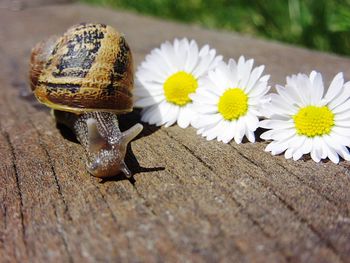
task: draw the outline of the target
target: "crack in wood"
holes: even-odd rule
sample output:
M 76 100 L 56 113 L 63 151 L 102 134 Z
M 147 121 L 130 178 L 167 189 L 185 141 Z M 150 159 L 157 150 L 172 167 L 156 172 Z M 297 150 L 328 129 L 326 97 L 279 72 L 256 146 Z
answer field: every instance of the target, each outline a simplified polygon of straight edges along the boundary
M 54 166 L 54 162 L 48 149 L 47 148 L 46 144 L 42 141 L 41 137 L 42 135 L 34 124 L 32 120 L 28 117 L 28 119 L 31 125 L 37 134 L 38 136 L 38 141 L 40 146 L 45 153 L 46 157 L 47 155 L 49 165 L 54 178 L 55 183 L 58 193 L 61 198 L 64 205 L 64 212 L 67 216 L 69 221 L 71 221 L 73 220 L 71 215 L 68 209 L 68 206 L 63 193 L 62 188 L 59 182 L 56 171 Z
M 300 183 L 305 184 L 316 193 L 327 201 L 331 204 L 338 208 L 338 209 L 343 210 L 343 208 L 339 206 L 340 205 L 325 195 L 321 193 L 318 189 L 314 187 L 310 184 L 309 183 L 302 180 L 302 178 L 292 171 L 288 169 L 281 164 L 280 163 L 276 163 L 276 165 L 277 165 L 282 168 L 282 169 L 295 177 Z M 348 214 L 348 210 L 347 213 L 345 214 Z
M 118 229 L 120 230 L 121 228 L 118 224 L 118 222 L 117 218 L 114 213 L 105 197 L 105 196 L 102 192 L 100 188 L 100 187 L 95 184 L 95 186 L 98 190 L 101 195 L 101 196 L 103 200 L 106 204 L 109 211 L 111 215 L 113 220 L 116 224 Z M 128 235 L 125 235 L 125 237 L 127 241 L 127 247 L 131 252 L 132 246 L 131 248 L 131 243 L 130 239 Z
M 200 215 L 206 218 L 207 222 L 211 222 L 208 215 L 204 213 L 199 209 L 198 204 L 199 203 L 194 202 L 195 210 L 195 214 Z M 243 257 L 246 255 L 246 252 L 241 249 L 237 244 L 234 244 L 234 246 L 230 248 L 233 249 L 237 252 Z M 141 193 L 140 194 L 134 183 L 131 184 L 135 187 L 136 191 L 145 203 L 146 207 L 150 208 L 152 205 L 143 197 Z M 183 182 L 183 180 L 176 174 L 170 174 L 173 176 L 178 180 L 181 182 Z M 157 216 L 159 215 L 155 213 L 153 209 L 151 211 L 153 215 Z M 207 176 L 203 175 L 204 178 L 208 179 L 208 181 L 212 182 Z M 212 171 L 213 171 L 212 167 L 208 166 L 206 167 Z M 197 253 L 196 251 L 196 249 L 195 249 L 191 252 Z M 199 159 L 200 162 L 203 162 L 203 160 Z M 199 255 L 204 256 L 200 253 L 198 253 Z M 172 135 L 169 135 L 169 139 L 171 136 Z M 156 152 L 153 148 L 152 150 Z M 223 192 L 226 192 L 224 189 Z M 221 189 L 222 189 L 221 185 L 220 188 Z M 190 149 L 187 150 L 191 151 Z M 203 163 L 206 165 L 208 164 Z M 247 216 L 248 218 L 250 217 L 248 216 Z
M 11 141 L 9 134 L 5 131 L 3 131 L 0 126 L 0 128 L 1 132 L 5 139 L 8 144 L 12 158 L 13 167 L 15 174 L 16 187 L 17 187 L 20 204 L 19 210 L 20 214 L 21 228 L 21 233 L 26 255 L 28 254 L 28 243 L 26 237 L 26 230 L 24 222 L 24 214 L 23 209 L 24 211 L 23 201 L 23 197 L 21 188 L 20 184 L 18 167 L 17 166 L 17 159 L 14 146 Z
M 157 215 L 153 208 L 152 207 L 152 206 L 140 192 L 136 186 L 136 184 L 130 182 L 130 179 L 129 181 L 135 190 L 135 191 L 137 194 L 142 200 L 145 206 L 153 216 L 157 216 Z
M 56 171 L 55 170 L 53 161 L 51 156 L 45 144 L 44 145 L 40 138 L 39 140 L 39 144 L 43 147 L 42 148 L 45 152 L 48 158 L 49 163 L 51 168 L 52 173 L 54 177 L 55 184 L 57 188 L 57 190 L 61 198 L 64 205 L 64 212 L 67 216 L 69 221 L 71 221 L 73 220 L 70 213 L 68 209 L 68 206 L 63 193 L 62 190 L 62 188 L 59 182 Z
M 72 218 L 69 212 L 67 203 L 64 196 L 55 170 L 53 161 L 49 152 L 46 146 L 41 139 L 41 134 L 29 116 L 27 114 L 27 119 L 35 131 L 38 136 L 38 141 L 40 146 L 47 156 L 51 171 L 54 177 L 55 184 L 58 192 L 64 205 L 64 213 L 67 217 L 69 221 L 72 221 Z M 70 263 L 74 261 L 70 253 L 67 241 L 67 237 L 60 221 L 57 214 L 56 207 L 54 207 L 54 213 L 56 217 L 58 225 L 57 228 L 62 241 Z M 9 144 L 13 156 L 15 158 L 13 145 L 11 143 L 8 133 L 5 133 L 5 137 Z M 19 184 L 17 168 L 18 167 L 14 166 L 15 170 L 17 187 L 20 189 Z M 8 108 L 13 115 L 17 115 L 17 111 L 13 110 L 10 105 Z M 22 230 L 24 227 L 22 207 L 21 214 Z M 20 191 L 21 208 L 22 206 L 23 208 L 22 194 Z M 24 246 L 27 248 L 27 241 Z
M 192 155 L 204 166 L 209 169 L 209 170 L 215 174 L 215 172 L 214 168 L 209 165 L 197 155 L 196 155 L 194 151 L 182 143 L 170 134 L 169 133 L 165 131 L 165 132 L 170 138 L 174 140 L 178 143 Z M 260 227 L 263 233 L 265 233 L 268 238 L 271 238 L 271 235 L 264 230 L 258 222 L 256 222 L 259 229 Z M 242 205 L 235 197 L 231 196 L 238 206 L 243 212 L 243 207 Z M 206 176 L 203 176 L 212 183 L 216 183 L 215 182 Z M 251 215 L 248 213 L 246 213 L 250 220 L 255 221 L 255 219 L 251 218 L 250 219 Z M 220 186 L 221 190 L 224 190 L 224 192 L 228 192 L 224 188 Z
M 326 245 L 326 247 L 330 249 L 338 259 L 339 261 L 344 262 L 345 262 L 343 259 L 342 254 L 332 243 L 332 242 L 322 235 L 322 233 L 315 228 L 312 224 L 308 222 L 308 220 L 303 217 L 299 214 L 297 210 L 294 209 L 291 205 L 272 189 L 272 187 L 267 184 L 264 180 L 260 180 L 249 174 L 248 175 L 250 177 L 254 180 L 259 180 L 265 188 L 269 190 L 273 195 L 277 197 L 280 202 L 289 210 L 293 213 L 293 214 L 298 220 L 309 228 L 318 238 L 321 241 Z M 243 154 L 234 147 L 231 146 L 240 156 L 252 164 L 257 168 L 263 172 L 265 174 L 269 173 L 266 171 L 256 163 L 252 160 Z
M 246 251 L 245 251 L 238 245 L 237 244 L 234 239 L 234 241 L 233 245 L 230 249 L 234 250 L 236 255 L 237 251 L 241 258 L 242 257 L 246 257 L 247 255 Z M 194 202 L 195 212 L 196 214 L 201 216 L 205 218 L 207 221 L 208 222 L 212 223 L 210 218 L 208 215 L 208 214 L 202 212 L 202 211 L 199 207 L 198 203 L 196 202 Z M 223 234 L 224 234 L 219 224 L 220 229 L 218 234 L 216 235 L 219 236 Z M 208 259 L 208 262 L 212 261 L 213 262 L 217 261 L 213 259 Z M 239 206 L 238 205 L 239 211 L 245 211 Z M 212 182 L 209 178 L 205 177 L 207 179 L 211 182 Z M 236 202 L 234 199 L 233 197 L 233 201 Z M 222 190 L 222 187 L 219 188 Z M 250 217 L 248 216 L 247 216 L 248 218 Z M 245 212 L 244 214 L 246 214 Z M 216 221 L 215 223 L 217 223 Z
M 237 198 L 232 195 L 228 192 L 227 192 L 225 188 L 220 185 L 220 189 L 224 192 L 229 194 L 231 195 L 229 195 L 232 199 L 237 205 L 241 213 L 245 215 L 261 232 L 263 235 L 269 239 L 273 238 L 270 233 L 267 232 L 263 227 L 244 207 L 241 202 L 239 202 Z M 203 160 L 191 149 L 178 140 L 173 136 L 166 131 L 164 129 L 164 132 L 167 136 L 175 141 L 180 145 L 193 156 L 204 166 L 216 175 L 214 168 L 209 165 Z M 287 262 L 289 262 L 289 257 L 281 248 L 277 242 L 276 244 L 275 244 L 278 250 L 281 251 L 282 256 L 286 259 Z M 216 182 L 212 180 L 208 177 L 204 176 L 206 179 L 212 183 Z
M 69 245 L 68 244 L 66 234 L 62 227 L 62 223 L 61 223 L 57 213 L 57 209 L 55 204 L 53 204 L 53 208 L 54 214 L 56 218 L 58 224 L 57 229 L 58 232 L 61 237 L 61 239 L 63 243 L 64 247 L 68 257 L 68 261 L 69 263 L 73 263 L 74 261 L 69 249 Z
M 5 204 L 3 210 L 4 224 L 4 228 L 6 231 L 7 227 L 7 208 Z
M 118 223 L 117 219 L 110 206 L 106 199 L 104 194 L 102 192 L 100 188 L 95 184 L 94 185 L 95 187 L 99 192 L 102 198 L 102 199 L 106 205 L 108 210 L 109 210 L 110 213 L 114 222 L 117 223 Z
M 308 227 L 317 237 L 321 241 L 329 248 L 338 259 L 339 261 L 344 262 L 341 254 L 338 250 L 332 243 L 332 242 L 325 237 L 311 224 L 304 218 L 290 205 L 283 199 L 273 190 L 264 182 L 258 179 L 267 190 L 271 192 L 287 209 L 291 211 L 294 215 L 300 222 Z M 210 170 L 214 172 L 214 169 L 198 156 L 194 152 L 193 150 L 189 148 L 181 142 L 164 130 L 164 133 L 181 145 L 183 147 L 201 163 Z M 259 169 L 265 174 L 268 172 L 261 168 L 258 164 L 251 160 L 240 152 L 234 147 L 231 146 L 239 155 Z M 265 234 L 268 238 L 272 238 L 272 236 L 264 230 L 262 226 L 247 212 L 245 212 L 249 219 Z M 239 207 L 243 209 L 242 205 L 237 199 L 232 196 L 233 200 L 236 202 Z M 249 174 L 248 175 L 251 179 L 256 180 L 257 178 Z
M 0 240 L 1 246 L 3 246 L 5 241 L 5 232 L 7 228 L 7 208 L 5 204 L 1 204 L 1 209 L 4 222 L 3 227 L 4 225 L 4 232 L 3 230 L 0 236 Z
M 59 195 L 63 203 L 64 207 L 64 214 L 68 216 L 67 217 L 69 221 L 73 221 L 72 217 L 68 209 L 68 205 L 66 201 L 60 184 L 57 175 L 54 165 L 54 163 L 48 149 L 47 150 L 46 144 L 42 141 L 41 136 L 41 134 L 37 128 L 34 124 L 32 120 L 28 117 L 29 122 L 37 134 L 38 136 L 38 141 L 40 146 L 47 156 L 51 171 L 53 175 L 56 187 Z M 54 206 L 54 213 L 57 220 L 57 229 L 63 243 L 66 253 L 67 253 L 69 262 L 72 263 L 73 259 L 69 249 L 67 236 L 66 233 L 63 228 L 57 213 L 56 209 L 57 209 L 55 205 Z
M 61 186 L 58 179 L 51 156 L 48 151 L 46 147 L 39 138 L 39 143 L 46 154 L 48 158 L 52 173 L 53 174 L 57 190 L 61 198 L 64 205 L 64 212 L 67 216 L 69 221 L 73 221 L 68 209 L 68 205 L 67 204 L 61 188 Z M 64 231 L 56 210 L 56 207 L 54 207 L 54 213 L 57 220 L 57 225 L 58 233 L 60 234 L 66 253 L 67 253 L 69 262 L 72 263 L 73 259 L 69 249 L 67 236 L 65 231 Z M 40 138 L 40 134 L 38 132 L 39 136 Z

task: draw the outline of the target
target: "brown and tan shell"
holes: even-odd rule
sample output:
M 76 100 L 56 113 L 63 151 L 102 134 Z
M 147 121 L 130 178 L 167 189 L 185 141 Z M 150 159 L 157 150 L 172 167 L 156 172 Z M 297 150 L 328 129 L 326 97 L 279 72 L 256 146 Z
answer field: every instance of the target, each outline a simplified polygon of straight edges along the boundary
M 31 88 L 38 100 L 51 108 L 76 113 L 96 111 L 104 111 L 118 113 L 131 112 L 133 105 L 132 97 L 133 79 L 133 67 L 131 51 L 123 36 L 110 26 L 101 24 L 80 24 L 72 27 L 61 37 L 53 37 L 39 43 L 33 48 L 31 58 L 30 76 Z

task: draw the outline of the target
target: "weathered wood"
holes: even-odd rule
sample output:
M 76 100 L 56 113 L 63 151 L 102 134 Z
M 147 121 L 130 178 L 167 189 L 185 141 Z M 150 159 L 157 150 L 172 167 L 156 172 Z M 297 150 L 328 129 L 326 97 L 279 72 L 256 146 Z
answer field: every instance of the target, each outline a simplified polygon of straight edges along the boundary
M 296 162 L 285 160 L 282 156 L 274 157 L 264 152 L 265 142 L 224 145 L 216 141 L 209 142 L 198 136 L 192 128 L 183 130 L 176 126 L 164 129 L 146 125 L 143 135 L 131 143 L 126 161 L 135 174 L 133 181 L 120 177 L 105 181 L 89 176 L 85 169 L 85 156 L 81 146 L 72 141 L 65 130 L 60 131 L 46 108 L 34 104 L 30 97 L 24 98 L 19 95 L 28 88 L 27 77 L 29 52 L 35 43 L 52 34 L 59 34 L 72 24 L 84 21 L 107 23 L 124 32 L 135 55 L 135 64 L 139 63 L 150 50 L 164 41 L 183 36 L 196 39 L 200 44 L 209 43 L 227 58 L 242 55 L 255 58 L 256 64 L 265 64 L 267 73 L 272 75 L 271 85 L 284 82 L 285 75 L 317 69 L 322 72 L 328 81 L 339 71 L 344 71 L 346 79 L 350 80 L 350 63 L 349 59 L 223 32 L 205 30 L 195 26 L 181 25 L 127 13 L 76 5 L 49 6 L 16 12 L 0 9 L 0 49 L 1 55 L 0 90 L 0 262 L 125 262 L 187 262 L 350 262 L 350 164 L 342 161 L 338 166 L 328 161 L 317 164 L 307 158 Z M 136 112 L 122 118 L 123 129 L 128 128 L 140 119 Z

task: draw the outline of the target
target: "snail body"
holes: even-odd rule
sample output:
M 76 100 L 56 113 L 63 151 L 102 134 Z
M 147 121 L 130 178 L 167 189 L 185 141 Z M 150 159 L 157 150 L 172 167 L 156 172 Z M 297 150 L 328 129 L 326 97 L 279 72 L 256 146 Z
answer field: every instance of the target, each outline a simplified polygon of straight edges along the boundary
M 99 111 L 83 113 L 78 115 L 73 113 L 55 110 L 54 113 L 57 122 L 61 123 L 73 130 L 79 142 L 82 144 L 86 151 L 87 155 L 87 170 L 95 176 L 103 178 L 115 175 L 120 171 L 121 171 L 128 177 L 132 176 L 132 174 L 126 165 L 124 161 L 127 145 L 135 137 L 142 131 L 142 125 L 138 123 L 125 132 L 120 131 L 117 118 L 115 114 L 110 112 L 99 112 Z
M 125 164 L 124 160 L 127 144 L 141 132 L 142 124 L 137 124 L 124 132 L 120 132 L 116 115 L 131 112 L 133 107 L 132 95 L 133 83 L 133 68 L 131 51 L 123 36 L 111 27 L 103 24 L 80 24 L 72 27 L 61 37 L 52 37 L 37 44 L 32 51 L 30 74 L 31 88 L 38 101 L 53 109 L 56 120 L 70 127 L 75 133 L 78 140 L 84 147 L 87 153 L 87 169 L 92 175 L 103 178 L 116 175 L 120 170 L 128 176 L 132 174 Z

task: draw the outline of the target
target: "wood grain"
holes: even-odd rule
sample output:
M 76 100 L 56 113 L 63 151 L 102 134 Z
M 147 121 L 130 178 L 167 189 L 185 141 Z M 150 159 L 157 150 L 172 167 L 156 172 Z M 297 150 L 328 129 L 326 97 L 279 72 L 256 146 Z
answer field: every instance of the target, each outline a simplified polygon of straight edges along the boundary
M 0 262 L 350 262 L 350 164 L 343 161 L 338 165 L 329 162 L 315 163 L 309 158 L 295 162 L 263 152 L 266 142 L 236 144 L 233 142 L 227 145 L 214 141 L 207 142 L 191 128 L 183 130 L 178 127 L 162 128 L 145 125 L 145 131 L 129 146 L 127 161 L 135 175 L 130 181 L 120 175 L 106 182 L 90 176 L 85 169 L 85 158 L 83 150 L 68 131 L 56 125 L 48 109 L 37 104 L 28 93 L 27 71 L 30 52 L 35 43 L 53 34 L 60 34 L 73 24 L 81 22 L 102 22 L 115 27 L 124 32 L 133 51 L 136 65 L 141 62 L 146 54 L 163 41 L 184 36 L 195 39 L 202 45 L 208 43 L 227 58 L 243 55 L 255 59 L 255 65 L 266 64 L 266 72 L 271 75 L 271 85 L 284 83 L 286 75 L 316 69 L 323 73 L 327 84 L 338 71 L 343 71 L 346 79 L 350 80 L 350 59 L 238 35 L 233 33 L 210 31 L 197 27 L 162 21 L 134 14 L 75 4 L 65 5 L 39 7 L 17 12 L 0 8 L 0 35 L 0 91 Z M 139 112 L 120 117 L 123 130 L 139 121 Z

